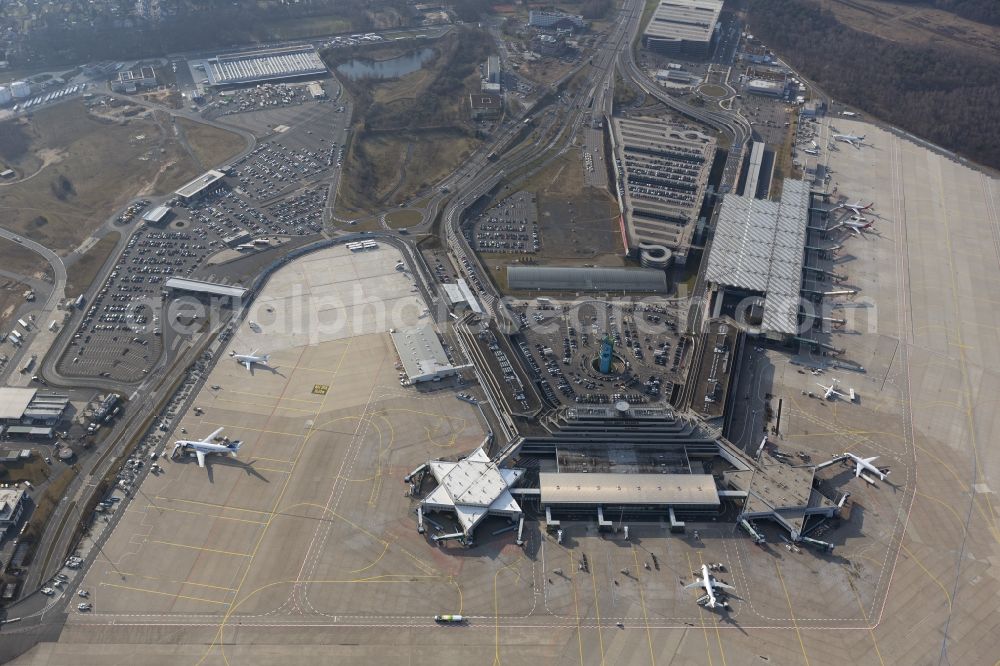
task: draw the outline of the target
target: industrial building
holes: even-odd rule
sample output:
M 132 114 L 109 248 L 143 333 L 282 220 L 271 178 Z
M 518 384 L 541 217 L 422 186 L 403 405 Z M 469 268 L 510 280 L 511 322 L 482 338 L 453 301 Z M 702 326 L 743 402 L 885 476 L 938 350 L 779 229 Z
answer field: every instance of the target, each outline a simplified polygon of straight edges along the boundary
M 636 254 L 642 242 L 671 249 L 676 263 L 685 264 L 701 208 L 716 147 L 716 140 L 695 130 L 679 128 L 655 118 L 628 119 L 614 118 L 613 123 L 613 146 L 618 172 L 618 196 L 623 215 L 623 237 L 627 254 Z
M 177 277 L 170 277 L 164 284 L 165 289 L 169 291 L 180 291 L 204 295 L 227 297 L 237 300 L 244 299 L 248 292 L 247 289 L 237 286 L 226 285 Z
M 157 86 L 157 78 L 153 67 L 144 66 L 133 70 L 118 72 L 111 83 L 112 90 L 116 92 L 131 93 L 135 93 L 141 88 L 153 88 Z
M 7 426 L 5 433 L 16 434 L 20 431 L 12 430 L 17 427 L 41 427 L 54 425 L 61 420 L 69 404 L 69 396 L 58 394 L 39 394 L 36 389 L 3 387 L 0 391 L 0 424 Z
M 426 514 L 433 512 L 448 512 L 455 516 L 461 531 L 434 537 L 435 541 L 450 539 L 461 540 L 466 547 L 472 544 L 475 527 L 489 515 L 504 517 L 512 521 L 522 519 L 522 510 L 509 489 L 519 482 L 525 473 L 523 469 L 507 468 L 492 460 L 486 452 L 488 440 L 475 451 L 458 461 L 432 460 L 414 471 L 406 480 L 421 479 L 429 471 L 438 485 L 421 501 L 418 513 L 418 530 L 424 531 L 423 523 Z
M 707 58 L 710 54 L 723 4 L 723 0 L 662 0 L 654 11 L 643 36 L 643 42 L 646 48 L 660 53 L 700 59 Z
M 485 93 L 470 93 L 470 102 L 471 116 L 473 120 L 495 119 L 499 118 L 502 108 L 502 98 L 499 94 Z
M 507 270 L 508 287 L 514 291 L 568 292 L 598 292 L 607 293 L 622 292 L 665 293 L 667 289 L 666 274 L 661 270 L 642 268 L 587 268 L 508 265 Z
M 0 488 L 0 540 L 6 536 L 8 532 L 18 524 L 22 515 L 27 495 L 23 489 L 13 488 Z
M 742 195 L 753 198 L 767 198 L 769 192 L 775 164 L 773 151 L 767 150 L 764 142 L 754 141 L 751 146 L 741 179 L 736 190 Z
M 272 49 L 217 56 L 205 61 L 205 71 L 209 85 L 219 87 L 249 84 L 286 79 L 324 75 L 328 73 L 326 66 L 314 48 L 310 46 Z
M 428 324 L 414 328 L 399 330 L 391 330 L 390 334 L 409 384 L 414 384 L 427 381 L 438 381 L 443 378 L 456 374 L 461 368 L 452 365 L 433 327 Z
M 327 97 L 326 92 L 322 86 L 319 82 L 312 82 L 308 84 L 308 89 L 311 97 L 315 100 L 324 99 Z
M 217 170 L 211 170 L 184 185 L 175 192 L 178 197 L 185 202 L 190 202 L 195 200 L 206 193 L 213 185 L 215 185 L 225 177 L 224 172 Z
M 586 30 L 588 25 L 582 16 L 566 14 L 562 12 L 552 11 L 531 10 L 529 13 L 529 26 L 541 29 L 556 30 L 579 31 Z
M 809 185 L 806 181 L 784 180 L 781 201 L 760 200 L 749 196 L 727 195 L 721 204 L 713 242 L 708 258 L 706 277 L 712 288 L 712 316 L 719 316 L 727 302 L 739 301 L 750 296 L 752 304 L 748 312 L 735 313 L 735 318 L 746 323 L 748 332 L 782 340 L 799 335 L 800 298 L 811 194 Z

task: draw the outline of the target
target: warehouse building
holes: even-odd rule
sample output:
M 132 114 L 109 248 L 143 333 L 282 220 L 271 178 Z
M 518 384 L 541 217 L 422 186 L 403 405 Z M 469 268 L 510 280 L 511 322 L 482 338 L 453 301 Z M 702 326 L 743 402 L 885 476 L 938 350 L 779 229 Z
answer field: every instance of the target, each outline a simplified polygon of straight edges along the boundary
M 715 139 L 692 129 L 680 128 L 654 118 L 627 119 L 615 118 L 613 122 L 613 146 L 617 169 L 617 189 L 620 206 L 623 212 L 623 237 L 627 254 L 638 254 L 643 243 L 668 248 L 678 264 L 685 264 L 702 205 L 716 147 Z
M 427 381 L 437 381 L 457 373 L 461 368 L 452 365 L 433 327 L 429 324 L 414 328 L 399 330 L 391 330 L 390 334 L 409 384 L 414 384 Z
M 209 85 L 219 87 L 242 85 L 279 80 L 324 75 L 329 72 L 316 50 L 312 46 L 271 49 L 218 56 L 205 61 L 205 71 Z
M 191 202 L 201 197 L 224 178 L 225 174 L 221 171 L 217 170 L 211 170 L 184 185 L 175 192 L 178 197 L 185 202 Z
M 761 200 L 748 196 L 727 195 L 721 204 L 712 246 L 708 258 L 706 277 L 711 286 L 713 318 L 726 313 L 747 327 L 748 333 L 762 335 L 780 341 L 799 335 L 799 315 L 810 201 L 810 187 L 806 181 L 785 180 L 780 201 Z M 742 302 L 748 297 L 756 300 L 748 312 L 726 312 L 726 308 L 734 302 Z
M 0 424 L 8 426 L 5 432 L 10 435 L 21 432 L 13 428 L 51 426 L 61 421 L 69 404 L 69 396 L 58 394 L 39 394 L 36 389 L 3 387 L 0 391 Z
M 164 223 L 168 220 L 172 210 L 168 205 L 159 205 L 143 214 L 142 220 L 148 224 L 157 224 Z
M 661 270 L 638 268 L 586 268 L 564 267 L 522 266 L 509 265 L 506 270 L 509 289 L 516 291 L 566 292 L 596 292 L 607 293 L 622 292 L 665 293 L 667 289 L 666 274 Z
M 723 0 L 662 0 L 653 14 L 643 35 L 644 45 L 651 50 L 665 54 L 701 59 L 709 57 L 711 50 L 723 4 Z

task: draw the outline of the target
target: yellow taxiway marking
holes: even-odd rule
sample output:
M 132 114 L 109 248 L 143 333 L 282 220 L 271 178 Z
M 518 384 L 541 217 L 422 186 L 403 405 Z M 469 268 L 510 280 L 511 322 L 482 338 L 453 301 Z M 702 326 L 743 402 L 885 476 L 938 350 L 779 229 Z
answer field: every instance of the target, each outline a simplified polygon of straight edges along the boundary
M 576 581 L 575 563 L 571 552 L 567 551 L 569 559 L 569 568 L 571 579 L 570 581 L 573 589 L 575 615 L 580 663 L 583 666 L 584 662 L 582 642 L 582 632 L 580 622 L 580 617 L 578 601 L 578 595 Z
M 184 581 L 173 579 L 164 578 L 131 572 L 120 572 L 119 575 L 123 577 L 131 577 L 183 585 L 189 585 L 227 591 L 235 591 L 235 588 L 193 582 L 191 581 Z
M 149 543 L 157 544 L 180 548 L 220 554 L 230 556 L 247 557 L 251 554 L 209 548 L 158 540 L 151 540 Z
M 948 605 L 949 613 L 952 611 L 952 599 L 946 588 L 937 577 L 933 575 L 913 553 L 901 543 L 900 544 L 901 549 L 938 585 L 945 597 Z
M 644 595 L 641 584 L 640 575 L 640 569 L 635 548 L 633 545 L 632 550 L 636 571 L 636 577 L 645 625 L 650 656 L 652 666 L 656 665 L 649 623 L 648 613 L 644 599 Z
M 165 596 L 175 598 L 222 605 L 229 605 L 229 602 L 215 600 L 178 594 L 169 593 L 156 590 L 103 582 L 99 585 L 132 591 L 142 592 L 150 594 Z
M 282 411 L 291 411 L 310 414 L 314 414 L 316 410 L 285 406 L 278 404 L 268 404 L 238 400 L 232 400 L 221 398 L 217 398 L 215 403 L 230 403 L 239 405 L 244 408 L 256 407 Z
M 727 666 L 727 662 L 725 654 L 721 640 L 721 634 L 718 625 L 718 620 L 714 624 L 714 626 L 718 645 L 720 650 L 720 654 L 722 659 L 723 666 Z M 704 559 L 699 552 L 699 560 L 701 564 L 704 564 Z
M 710 643 L 705 622 L 703 613 L 699 612 L 699 617 L 704 637 L 707 657 L 709 666 L 714 664 L 710 649 Z M 689 570 L 693 570 L 693 565 L 689 553 L 685 553 L 687 560 Z
M 390 543 L 387 541 L 384 546 L 382 553 L 372 562 L 366 566 L 349 572 L 352 574 L 360 573 L 369 569 L 377 565 L 380 560 L 384 557 L 389 548 Z
M 591 576 L 594 596 L 597 625 L 601 655 L 601 661 L 602 665 L 605 664 L 605 651 L 603 641 L 603 634 L 601 624 L 601 618 L 600 614 L 596 579 L 592 568 L 588 567 Z
M 869 624 L 868 628 L 873 644 L 876 653 L 882 666 L 886 665 L 881 655 L 874 632 L 873 627 Z M 870 622 L 868 615 L 863 605 L 857 590 L 852 583 L 850 586 L 855 596 L 864 619 L 866 623 Z
M 229 606 L 212 641 L 197 664 L 203 663 L 215 646 L 219 645 L 225 664 L 229 666 L 229 662 L 222 644 L 224 630 L 229 618 L 240 602 L 239 595 L 248 577 L 256 556 L 262 544 L 272 522 L 278 514 L 275 513 L 280 505 L 288 488 L 292 474 L 288 474 L 282 486 L 281 490 L 273 505 L 267 524 L 261 532 L 248 559 L 248 563 L 240 580 L 232 602 Z M 292 470 L 297 466 L 306 447 L 308 440 L 316 430 L 315 421 L 303 438 L 293 459 Z M 350 338 L 346 344 L 335 369 L 330 374 L 331 379 L 336 377 L 351 347 Z M 317 418 L 323 409 L 330 394 L 326 393 L 316 411 Z M 296 362 L 296 368 L 301 360 L 305 349 L 303 348 Z
M 297 398 L 293 398 L 281 396 L 276 396 L 272 394 L 260 394 L 248 392 L 236 391 L 228 391 L 225 393 L 232 395 L 240 395 L 265 398 L 276 400 L 280 402 L 285 401 L 303 402 L 309 404 L 317 406 L 321 405 L 322 401 L 318 400 L 310 400 Z
M 219 504 L 181 498 L 175 498 L 160 496 L 154 498 L 166 501 L 181 502 L 211 507 L 223 510 L 228 510 L 255 513 L 268 516 L 273 513 L 266 510 L 260 510 L 236 507 Z
M 305 438 L 307 435 L 300 433 L 294 433 L 261 429 L 256 428 L 242 424 L 236 424 L 216 422 L 205 420 L 201 422 L 208 425 L 219 426 L 228 429 L 234 429 L 265 434 L 278 435 L 300 438 Z
M 777 574 L 785 595 L 789 611 L 806 665 L 809 666 L 810 662 L 802 638 L 801 633 L 796 620 L 789 595 L 786 587 L 777 561 L 774 562 Z
M 240 518 L 226 516 L 206 515 L 205 513 L 175 508 L 149 504 L 146 508 L 153 508 L 161 511 L 165 510 L 166 511 L 194 515 L 203 518 L 228 520 L 233 521 L 261 525 L 267 524 L 263 521 L 258 521 Z

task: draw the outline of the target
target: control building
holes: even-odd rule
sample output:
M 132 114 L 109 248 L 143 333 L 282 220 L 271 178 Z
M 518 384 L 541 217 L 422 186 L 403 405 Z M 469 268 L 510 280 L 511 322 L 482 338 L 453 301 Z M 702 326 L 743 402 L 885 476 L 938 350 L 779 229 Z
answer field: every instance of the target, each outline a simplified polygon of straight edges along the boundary
M 643 41 L 646 48 L 664 54 L 704 59 L 710 56 L 723 4 L 723 0 L 662 0 L 651 17 L 643 36 Z

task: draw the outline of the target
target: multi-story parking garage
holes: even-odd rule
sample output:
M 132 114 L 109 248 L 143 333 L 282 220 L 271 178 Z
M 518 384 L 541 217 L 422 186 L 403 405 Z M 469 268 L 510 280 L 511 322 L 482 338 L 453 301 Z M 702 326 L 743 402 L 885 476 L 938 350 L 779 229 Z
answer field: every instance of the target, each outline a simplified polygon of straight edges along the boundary
M 618 198 L 623 211 L 623 235 L 627 252 L 638 252 L 642 243 L 671 250 L 675 262 L 683 264 L 686 260 L 702 204 L 716 145 L 715 139 L 695 130 L 679 128 L 655 118 L 629 119 L 615 118 L 613 138 L 618 184 Z

